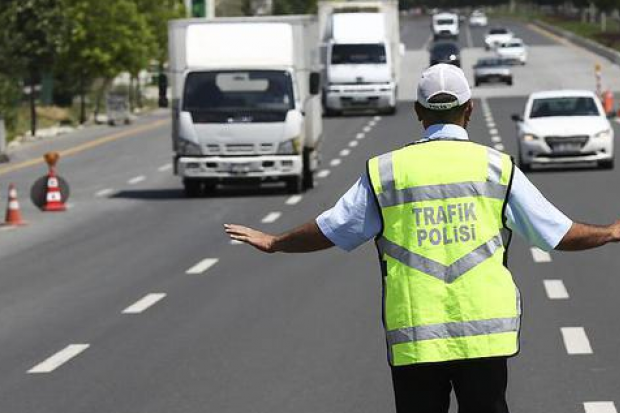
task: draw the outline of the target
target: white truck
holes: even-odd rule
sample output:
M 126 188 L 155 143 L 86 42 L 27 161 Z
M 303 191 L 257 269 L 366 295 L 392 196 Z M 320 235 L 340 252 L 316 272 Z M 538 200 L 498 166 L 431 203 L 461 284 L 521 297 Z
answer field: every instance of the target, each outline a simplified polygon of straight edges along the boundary
M 459 17 L 457 14 L 444 12 L 445 13 L 438 13 L 433 15 L 431 21 L 433 36 L 434 40 L 449 38 L 457 40 L 459 36 Z
M 207 193 L 219 184 L 238 183 L 261 183 L 267 181 L 284 181 L 289 192 L 297 193 L 314 186 L 313 173 L 318 168 L 319 152 L 322 134 L 320 70 L 317 43 L 318 37 L 316 17 L 308 16 L 196 19 L 172 20 L 169 24 L 169 74 L 172 91 L 172 132 L 175 174 L 182 177 L 186 194 L 191 197 Z
M 324 70 L 326 81 L 324 85 L 324 107 L 326 114 L 333 115 L 352 110 L 373 110 L 390 114 L 395 114 L 401 57 L 404 52 L 404 46 L 400 42 L 398 5 L 396 0 L 383 1 L 349 1 L 345 2 L 325 1 L 319 2 L 318 12 Z

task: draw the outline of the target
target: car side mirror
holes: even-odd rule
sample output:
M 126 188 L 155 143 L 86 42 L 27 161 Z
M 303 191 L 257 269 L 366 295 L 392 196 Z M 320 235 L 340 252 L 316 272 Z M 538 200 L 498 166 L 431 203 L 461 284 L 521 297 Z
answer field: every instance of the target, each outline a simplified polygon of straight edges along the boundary
M 309 91 L 311 95 L 317 95 L 320 93 L 321 85 L 321 76 L 319 72 L 311 72 L 309 78 Z
M 513 114 L 511 117 L 512 120 L 516 122 L 521 122 L 523 121 L 523 117 L 521 115 L 517 114 Z

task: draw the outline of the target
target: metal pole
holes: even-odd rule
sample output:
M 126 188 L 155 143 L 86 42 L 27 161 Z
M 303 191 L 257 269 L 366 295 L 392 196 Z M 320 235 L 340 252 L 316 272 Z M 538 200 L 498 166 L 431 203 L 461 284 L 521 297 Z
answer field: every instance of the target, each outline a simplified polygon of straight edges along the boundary
M 0 163 L 9 161 L 8 160 L 8 156 L 6 154 L 6 132 L 4 119 L 2 115 L 0 113 Z

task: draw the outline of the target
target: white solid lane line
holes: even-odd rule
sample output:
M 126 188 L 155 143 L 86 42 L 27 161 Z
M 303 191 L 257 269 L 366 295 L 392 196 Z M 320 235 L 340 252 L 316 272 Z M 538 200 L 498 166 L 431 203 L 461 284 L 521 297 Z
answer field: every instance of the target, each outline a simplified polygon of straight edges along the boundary
M 535 262 L 540 263 L 546 262 L 550 262 L 552 261 L 551 256 L 550 254 L 538 248 L 532 246 L 531 250 L 532 256 Z
M 365 138 L 365 134 L 363 133 L 359 133 L 356 135 L 356 139 L 361 140 Z
M 339 166 L 342 162 L 339 158 L 335 158 L 330 161 L 330 166 L 335 167 L 335 166 Z
M 588 338 L 583 327 L 562 327 L 561 331 L 563 338 L 564 343 L 568 354 L 592 354 L 593 352 Z
M 164 165 L 163 165 L 160 167 L 158 169 L 159 172 L 164 172 L 169 170 L 172 169 L 172 163 L 168 163 Z
M 103 189 L 95 193 L 95 197 L 106 197 L 110 195 L 114 192 L 114 189 L 110 188 L 105 188 L 107 189 Z
M 143 312 L 156 303 L 166 297 L 166 293 L 152 293 L 148 294 L 138 301 L 133 304 L 122 311 L 123 314 L 138 314 Z
M 543 280 L 544 285 L 547 295 L 549 299 L 568 299 L 569 295 L 567 290 L 562 280 Z
M 264 217 L 261 221 L 263 223 L 272 223 L 279 219 L 282 215 L 282 214 L 283 213 L 275 211 L 277 212 L 271 212 Z
M 214 258 L 206 258 L 201 261 L 186 271 L 186 274 L 201 274 L 203 273 L 216 264 L 219 260 L 220 259 Z
M 355 140 L 351 141 L 350 141 L 348 145 L 350 146 L 348 147 L 355 147 L 359 145 L 359 142 Z
M 325 178 L 329 176 L 331 172 L 329 169 L 325 169 L 323 170 L 322 170 L 317 173 L 317 177 L 320 178 Z
M 284 202 L 288 205 L 295 205 L 299 203 L 303 198 L 303 196 L 301 195 L 294 195 L 290 197 Z
M 27 373 L 49 373 L 55 370 L 90 347 L 90 344 L 71 344 L 32 368 Z
M 342 150 L 341 150 L 339 154 L 341 155 L 339 156 L 345 157 L 347 156 L 352 152 L 348 149 L 344 149 Z
M 614 402 L 608 401 L 599 401 L 595 402 L 584 402 L 584 409 L 585 413 L 618 413 L 616 408 Z
M 139 175 L 141 176 L 137 176 L 129 180 L 128 181 L 127 183 L 131 185 L 134 185 L 139 183 L 145 180 L 147 178 L 143 175 Z

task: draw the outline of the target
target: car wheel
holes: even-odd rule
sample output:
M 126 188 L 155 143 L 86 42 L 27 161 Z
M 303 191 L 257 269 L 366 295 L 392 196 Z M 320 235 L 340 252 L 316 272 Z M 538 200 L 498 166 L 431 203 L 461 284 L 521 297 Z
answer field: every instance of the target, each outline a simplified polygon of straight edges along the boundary
M 508 86 L 512 86 L 513 85 L 513 81 L 512 79 L 508 79 L 506 83 L 507 83 Z
M 519 169 L 523 172 L 528 172 L 532 170 L 531 164 L 529 163 L 524 162 L 520 157 L 518 163 Z
M 304 150 L 303 163 L 303 189 L 306 190 L 314 188 L 315 184 L 313 171 L 311 170 L 310 151 L 306 149 Z
M 605 169 L 613 169 L 614 167 L 614 159 L 610 159 L 608 160 L 600 161 L 599 164 L 600 168 Z

